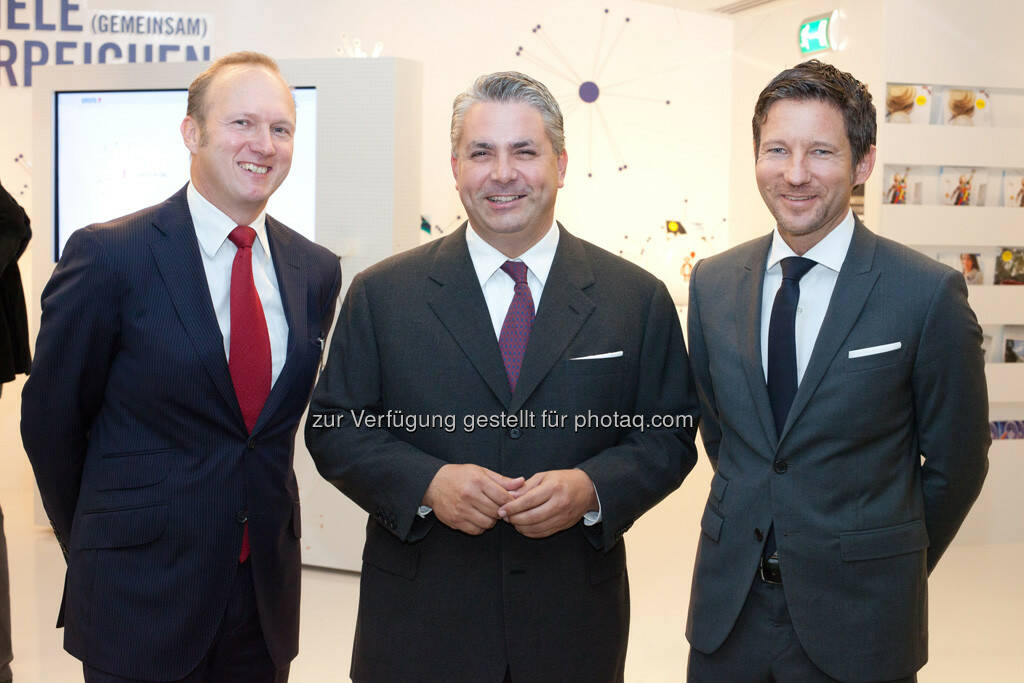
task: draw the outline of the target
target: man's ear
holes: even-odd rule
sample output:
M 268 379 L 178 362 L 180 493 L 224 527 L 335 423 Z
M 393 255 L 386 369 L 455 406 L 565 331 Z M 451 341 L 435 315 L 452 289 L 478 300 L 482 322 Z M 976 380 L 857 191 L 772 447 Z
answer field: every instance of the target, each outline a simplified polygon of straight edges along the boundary
M 876 159 L 876 147 L 872 144 L 868 151 L 857 164 L 854 170 L 854 186 L 862 184 L 867 180 L 871 173 Z
M 567 152 L 564 148 L 558 158 L 557 164 L 558 172 L 558 188 L 562 188 L 564 185 L 564 179 L 567 168 L 568 158 Z
M 196 154 L 200 146 L 201 136 L 202 138 L 200 127 L 196 121 L 190 116 L 186 116 L 181 124 L 180 129 L 184 143 L 192 154 Z
M 458 189 L 458 168 L 459 160 L 455 155 L 451 155 L 451 164 L 453 176 L 456 182 L 456 189 Z

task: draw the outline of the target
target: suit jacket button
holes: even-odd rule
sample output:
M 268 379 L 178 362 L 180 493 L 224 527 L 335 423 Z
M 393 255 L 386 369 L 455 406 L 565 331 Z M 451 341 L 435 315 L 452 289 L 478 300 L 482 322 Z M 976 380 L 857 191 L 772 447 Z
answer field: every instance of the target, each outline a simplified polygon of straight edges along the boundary
M 256 441 L 254 438 L 250 438 L 248 442 L 247 441 L 247 446 L 248 450 L 254 450 L 256 446 Z
M 763 541 L 764 535 L 763 537 L 763 532 L 759 528 L 755 528 L 754 533 L 755 538 L 757 542 L 759 542 Z
M 246 510 L 240 510 L 236 515 L 236 519 L 239 524 L 243 524 L 248 521 L 247 512 Z
M 509 429 L 508 434 L 509 437 L 514 440 L 520 438 L 522 434 L 522 430 L 518 427 L 513 427 Z
M 778 460 L 774 462 L 773 468 L 776 474 L 781 474 L 785 473 L 788 469 L 788 463 L 784 460 Z

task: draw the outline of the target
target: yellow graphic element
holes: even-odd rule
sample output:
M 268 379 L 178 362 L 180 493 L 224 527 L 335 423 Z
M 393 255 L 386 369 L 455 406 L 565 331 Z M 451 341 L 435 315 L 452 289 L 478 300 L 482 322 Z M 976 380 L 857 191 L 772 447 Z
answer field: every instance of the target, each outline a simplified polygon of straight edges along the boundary
M 916 105 L 919 106 L 924 106 L 927 102 L 927 98 L 923 95 L 918 95 L 915 101 Z
M 1010 262 L 1012 259 L 1012 255 L 1011 251 L 1007 250 L 1006 250 L 1002 252 L 1001 257 L 1004 262 Z
M 986 101 L 982 99 L 980 99 L 976 101 L 976 107 L 979 109 L 984 109 L 986 105 Z

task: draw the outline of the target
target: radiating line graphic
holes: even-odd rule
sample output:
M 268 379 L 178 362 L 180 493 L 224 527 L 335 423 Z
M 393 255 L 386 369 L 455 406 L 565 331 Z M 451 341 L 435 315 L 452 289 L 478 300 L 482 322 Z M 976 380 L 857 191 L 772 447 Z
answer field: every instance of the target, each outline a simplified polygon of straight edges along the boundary
M 27 159 L 23 153 L 20 153 L 13 158 L 14 163 L 21 167 L 28 176 L 31 177 L 31 164 Z M 28 183 L 22 183 L 21 188 L 13 188 L 9 190 L 13 192 L 16 190 L 18 196 L 24 196 L 29 188 Z
M 573 63 L 558 47 L 569 42 L 556 40 L 545 32 L 541 24 L 535 24 L 531 29 L 532 39 L 539 44 L 538 50 L 530 50 L 519 44 L 514 55 L 543 69 L 559 80 L 551 84 L 551 91 L 562 90 L 555 95 L 563 105 L 563 117 L 567 118 L 578 111 L 585 110 L 587 115 L 587 135 L 586 174 L 589 179 L 595 176 L 594 159 L 595 133 L 603 135 L 612 154 L 617 172 L 624 172 L 630 167 L 616 140 L 602 104 L 608 97 L 671 106 L 670 98 L 636 94 L 618 88 L 671 71 L 679 70 L 680 66 L 654 73 L 642 74 L 602 86 L 601 77 L 617 53 L 617 49 L 632 25 L 630 17 L 626 16 L 619 20 L 613 17 L 610 9 L 604 7 L 588 78 L 583 78 Z M 565 92 L 566 82 L 572 87 L 571 91 Z M 611 37 L 606 46 L 606 36 Z M 595 126 L 595 116 L 599 125 Z

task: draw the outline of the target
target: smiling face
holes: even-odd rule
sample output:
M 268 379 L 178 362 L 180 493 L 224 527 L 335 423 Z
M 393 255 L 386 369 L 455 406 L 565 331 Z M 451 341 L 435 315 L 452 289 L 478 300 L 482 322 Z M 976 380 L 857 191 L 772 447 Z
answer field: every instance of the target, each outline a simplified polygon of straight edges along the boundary
M 451 161 L 457 189 L 473 227 L 484 240 L 509 257 L 518 257 L 543 237 L 554 221 L 554 207 L 557 190 L 563 186 L 567 160 L 566 152 L 556 155 L 546 133 L 541 113 L 529 104 L 488 102 L 474 103 L 465 114 L 456 152 Z
M 191 180 L 198 192 L 238 224 L 247 225 L 264 209 L 269 198 L 287 176 L 291 162 L 295 124 L 295 107 L 290 91 L 280 76 L 264 67 L 255 65 L 229 66 L 215 76 L 205 95 L 205 120 L 203 125 L 188 115 L 180 126 L 184 141 L 191 153 Z
M 870 174 L 874 164 L 875 150 L 873 145 L 857 165 L 853 165 L 851 149 L 840 110 L 832 104 L 815 100 L 782 99 L 771 105 L 761 129 L 760 145 L 756 151 L 755 173 L 759 190 L 768 208 L 776 219 L 781 237 L 798 254 L 803 254 L 816 244 L 841 222 L 848 212 L 853 187 L 864 182 Z

